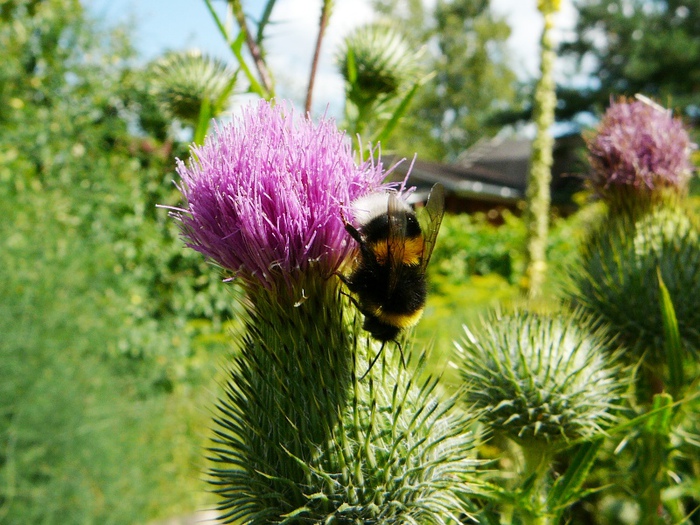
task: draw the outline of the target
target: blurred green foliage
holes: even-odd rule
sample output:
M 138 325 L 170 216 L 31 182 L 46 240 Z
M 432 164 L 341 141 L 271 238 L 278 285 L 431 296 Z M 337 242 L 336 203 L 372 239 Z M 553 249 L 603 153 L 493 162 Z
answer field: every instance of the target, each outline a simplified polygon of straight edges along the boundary
M 146 134 L 137 117 L 141 106 L 130 90 L 141 73 L 131 63 L 133 53 L 124 30 L 101 31 L 86 18 L 78 1 L 3 2 L 0 45 L 5 51 L 0 69 L 0 271 L 0 521 L 4 523 L 131 523 L 192 511 L 206 502 L 199 483 L 208 415 L 199 408 L 213 402 L 216 378 L 235 319 L 236 287 L 221 284 L 221 276 L 196 253 L 184 250 L 176 226 L 155 203 L 177 205 L 172 156 L 186 154 L 184 147 L 163 133 L 160 137 Z

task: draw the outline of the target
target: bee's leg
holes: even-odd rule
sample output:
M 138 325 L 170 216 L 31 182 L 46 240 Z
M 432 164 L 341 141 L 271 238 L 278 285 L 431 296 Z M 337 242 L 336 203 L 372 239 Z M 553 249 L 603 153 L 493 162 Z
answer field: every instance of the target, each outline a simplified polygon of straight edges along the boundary
M 398 340 L 394 340 L 394 341 L 398 347 L 400 352 L 401 362 L 403 368 L 406 369 L 406 363 L 404 355 L 402 348 L 402 346 Z
M 371 370 L 378 359 L 381 355 L 384 349 L 386 342 L 382 342 L 382 344 L 379 351 L 376 355 L 372 360 L 367 370 L 362 376 L 359 381 L 365 380 L 364 379 Z
M 344 226 L 346 230 L 357 243 L 361 245 L 364 245 L 364 241 L 359 231 L 353 226 L 349 222 L 345 222 Z
M 348 277 L 338 271 L 332 273 L 331 276 L 335 275 L 336 276 L 347 286 L 349 287 L 350 284 L 349 281 Z
M 343 274 L 339 272 L 335 272 L 334 275 L 338 277 L 341 282 L 344 283 L 347 288 L 352 291 L 352 285 L 348 277 Z M 346 296 L 351 299 L 354 305 L 359 307 L 359 306 L 355 299 L 352 296 L 341 289 L 340 293 Z
M 350 301 L 358 310 L 358 311 L 362 312 L 362 309 L 358 301 L 351 295 L 347 293 L 342 290 L 339 290 L 341 294 L 347 296 Z

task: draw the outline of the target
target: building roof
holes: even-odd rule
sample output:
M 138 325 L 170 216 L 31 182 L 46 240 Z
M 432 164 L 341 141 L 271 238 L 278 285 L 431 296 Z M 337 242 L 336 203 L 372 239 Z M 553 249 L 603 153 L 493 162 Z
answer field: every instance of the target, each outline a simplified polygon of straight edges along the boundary
M 437 182 L 442 183 L 449 194 L 459 197 L 498 203 L 511 203 L 525 198 L 532 146 L 532 140 L 527 138 L 496 138 L 481 141 L 466 151 L 452 164 L 414 160 L 408 184 L 417 188 L 417 197 L 427 194 L 430 187 Z M 567 188 L 573 185 L 580 186 L 580 180 L 565 176 L 575 170 L 573 149 L 582 143 L 579 136 L 559 138 L 555 144 L 552 190 Z M 396 167 L 392 180 L 403 180 L 411 163 L 406 161 Z

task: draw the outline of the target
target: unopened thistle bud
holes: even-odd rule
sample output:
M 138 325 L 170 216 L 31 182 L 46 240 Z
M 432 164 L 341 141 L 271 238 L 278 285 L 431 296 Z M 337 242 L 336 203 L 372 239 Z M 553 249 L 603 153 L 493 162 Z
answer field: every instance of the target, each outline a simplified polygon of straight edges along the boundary
M 344 77 L 348 86 L 348 97 L 359 107 L 371 102 L 396 96 L 410 83 L 414 81 L 418 71 L 416 53 L 401 34 L 386 24 L 376 23 L 358 28 L 346 38 L 337 58 L 340 71 Z
M 210 105 L 213 117 L 217 117 L 226 107 L 232 89 L 235 72 L 219 59 L 204 55 L 196 50 L 181 52 L 172 52 L 168 53 L 151 64 L 149 72 L 150 74 L 151 90 L 167 113 L 189 124 L 197 125 L 202 106 L 206 99 Z
M 548 446 L 597 434 L 616 419 L 614 413 L 624 385 L 619 377 L 619 367 L 605 349 L 605 338 L 570 314 L 550 316 L 520 311 L 512 314 L 491 313 L 484 321 L 481 327 L 473 331 L 466 329 L 466 337 L 457 345 L 460 370 L 465 383 L 464 403 L 478 411 L 489 428 L 524 445 Z

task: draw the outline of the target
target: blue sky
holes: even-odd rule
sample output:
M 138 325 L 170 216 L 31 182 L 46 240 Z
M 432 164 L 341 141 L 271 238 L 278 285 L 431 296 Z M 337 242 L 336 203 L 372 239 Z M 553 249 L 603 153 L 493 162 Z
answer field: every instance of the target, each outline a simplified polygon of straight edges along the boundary
M 82 0 L 89 12 L 106 23 L 127 23 L 133 27 L 134 43 L 145 60 L 153 58 L 167 50 L 197 48 L 207 53 L 229 60 L 231 56 L 208 11 L 204 0 Z M 276 76 L 279 96 L 299 101 L 303 99 L 317 28 L 321 0 L 277 0 L 273 17 L 276 24 L 270 28 L 267 45 L 270 65 Z M 333 52 L 347 33 L 354 27 L 370 20 L 373 14 L 368 0 L 335 0 L 334 10 L 324 43 L 314 100 L 317 110 L 329 104 L 331 115 L 338 111 L 342 94 L 342 83 L 334 67 Z M 536 75 L 538 60 L 538 44 L 542 21 L 536 9 L 536 0 L 492 0 L 492 7 L 496 13 L 504 15 L 510 24 L 513 32 L 509 41 L 515 70 L 523 77 Z M 571 27 L 574 18 L 570 0 L 563 0 L 562 12 L 559 18 L 559 27 Z M 257 18 L 262 11 L 264 0 L 244 0 L 243 4 L 247 13 Z M 213 4 L 223 15 L 226 3 L 222 0 L 214 0 Z M 435 0 L 423 0 L 427 4 L 434 4 Z
M 115 23 L 129 23 L 133 28 L 135 44 L 146 60 L 157 56 L 167 49 L 180 49 L 197 47 L 216 55 L 228 58 L 226 47 L 209 13 L 203 0 L 82 0 L 84 4 L 92 15 L 110 24 Z M 221 6 L 222 2 L 216 2 L 217 6 Z M 257 0 L 251 4 L 258 4 Z

